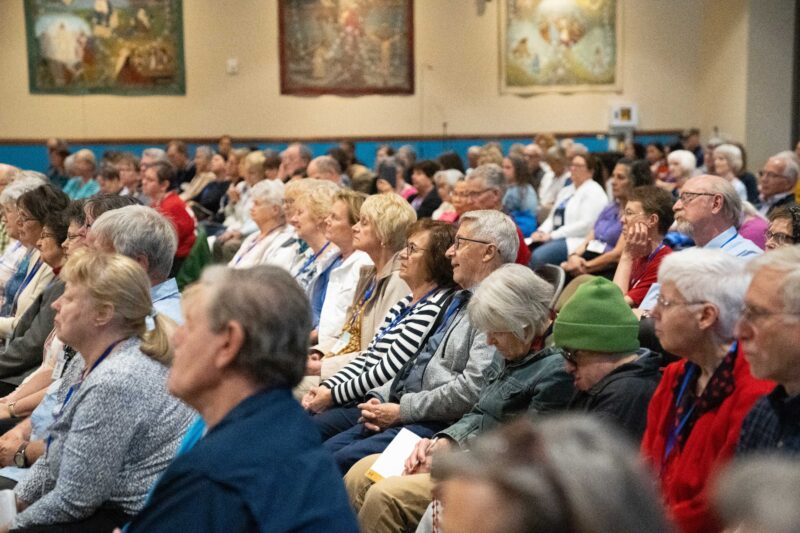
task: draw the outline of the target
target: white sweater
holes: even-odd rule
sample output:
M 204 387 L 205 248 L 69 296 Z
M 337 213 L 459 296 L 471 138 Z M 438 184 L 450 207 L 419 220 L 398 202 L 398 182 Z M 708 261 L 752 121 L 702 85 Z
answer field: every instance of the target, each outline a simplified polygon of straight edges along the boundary
M 602 210 L 609 201 L 603 189 L 598 183 L 590 179 L 576 190 L 574 183 L 561 189 L 558 194 L 553 209 L 539 228 L 542 232 L 549 233 L 552 239 L 566 238 L 568 253 L 575 251 L 585 238 L 593 226 Z M 566 202 L 563 223 L 559 228 L 554 229 L 554 215 L 556 210 L 562 203 Z

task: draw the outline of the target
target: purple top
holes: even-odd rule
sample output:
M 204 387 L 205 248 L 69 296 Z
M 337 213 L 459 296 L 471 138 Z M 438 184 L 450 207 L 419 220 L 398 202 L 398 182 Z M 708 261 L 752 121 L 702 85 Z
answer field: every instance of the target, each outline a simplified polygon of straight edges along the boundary
M 742 224 L 739 230 L 739 234 L 743 237 L 751 241 L 763 250 L 765 249 L 766 239 L 765 233 L 768 228 L 769 222 L 759 217 L 754 216 Z
M 616 202 L 612 202 L 605 207 L 601 212 L 594 226 L 594 231 L 595 239 L 606 243 L 606 247 L 604 253 L 610 252 L 615 246 L 621 234 L 622 228 L 622 222 L 620 216 L 620 205 Z

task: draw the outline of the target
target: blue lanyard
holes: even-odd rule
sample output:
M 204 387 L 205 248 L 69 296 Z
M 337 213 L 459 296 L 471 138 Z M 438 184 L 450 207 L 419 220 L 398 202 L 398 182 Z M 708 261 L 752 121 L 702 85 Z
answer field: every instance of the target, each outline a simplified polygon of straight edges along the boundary
M 262 240 L 270 235 L 270 234 L 281 226 L 276 226 L 269 230 L 266 234 L 255 239 L 250 245 L 238 258 L 233 265 L 238 265 Z
M 359 316 L 366 303 L 370 300 L 376 288 L 377 282 L 377 278 L 373 278 L 365 293 L 354 310 L 346 329 L 350 328 Z
M 450 305 L 447 309 L 445 313 L 444 317 L 441 323 L 437 329 L 436 333 L 438 333 L 448 326 L 449 322 L 453 315 L 459 311 L 466 301 L 465 297 L 458 295 L 456 295 Z
M 57 421 L 63 413 L 65 408 L 74 394 L 78 391 L 83 382 L 88 376 L 112 351 L 123 339 L 119 339 L 106 348 L 106 349 L 85 374 L 75 383 L 68 389 L 61 407 L 55 416 L 53 422 Z M 52 442 L 52 434 L 50 434 L 47 439 L 46 444 L 46 450 L 48 450 Z
M 729 238 L 726 242 L 722 244 L 719 248 L 722 249 L 728 244 L 732 241 L 738 236 L 738 232 L 736 232 L 733 236 Z
M 439 287 L 434 287 L 419 300 L 414 304 L 405 308 L 386 326 L 378 333 L 370 344 L 371 346 L 375 346 L 385 335 L 391 331 L 410 313 L 418 306 L 424 303 Z
M 658 253 L 665 245 L 663 241 L 655 250 L 648 255 L 647 259 L 640 275 L 630 280 L 630 284 L 631 288 L 636 287 L 646 271 L 648 265 Z
M 38 259 L 34 266 L 27 276 L 24 280 L 22 284 L 16 292 L 12 306 L 12 315 L 16 312 L 18 301 L 22 293 L 32 280 L 42 265 L 42 260 Z
M 295 278 L 301 275 L 306 273 L 308 269 L 325 250 L 329 246 L 330 242 L 329 240 L 320 250 L 309 258 L 301 268 L 295 276 Z

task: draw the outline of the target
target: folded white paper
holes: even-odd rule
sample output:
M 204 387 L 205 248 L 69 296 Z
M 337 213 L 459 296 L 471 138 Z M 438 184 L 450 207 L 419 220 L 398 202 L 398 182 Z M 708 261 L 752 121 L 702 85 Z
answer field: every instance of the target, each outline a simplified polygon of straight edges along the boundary
M 421 437 L 408 430 L 403 427 L 375 462 L 365 475 L 374 482 L 390 477 L 402 475 L 406 459 L 410 456 Z

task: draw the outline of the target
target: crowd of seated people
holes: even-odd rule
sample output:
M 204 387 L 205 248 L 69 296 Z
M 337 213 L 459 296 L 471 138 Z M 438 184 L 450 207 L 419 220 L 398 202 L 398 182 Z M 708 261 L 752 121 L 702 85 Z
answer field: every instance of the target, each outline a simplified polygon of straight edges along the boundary
M 5 531 L 213 531 L 682 531 L 790 531 L 796 506 L 784 503 L 777 516 L 735 485 L 764 466 L 784 465 L 784 490 L 796 489 L 800 433 L 800 209 L 797 205 L 798 154 L 778 151 L 750 174 L 743 145 L 718 137 L 701 146 L 697 130 L 688 130 L 675 145 L 629 143 L 624 153 L 594 154 L 580 144 L 545 133 L 505 151 L 498 142 L 469 148 L 465 162 L 453 151 L 419 160 L 413 146 L 380 146 L 372 170 L 356 158 L 356 146 L 347 140 L 321 154 L 296 141 L 281 152 L 236 146 L 230 136 L 193 151 L 181 140 L 135 153 L 71 151 L 63 139 L 48 140 L 48 174 L 0 165 L 0 413 L 0 532 Z M 374 469 L 393 460 L 399 474 L 385 477 Z

